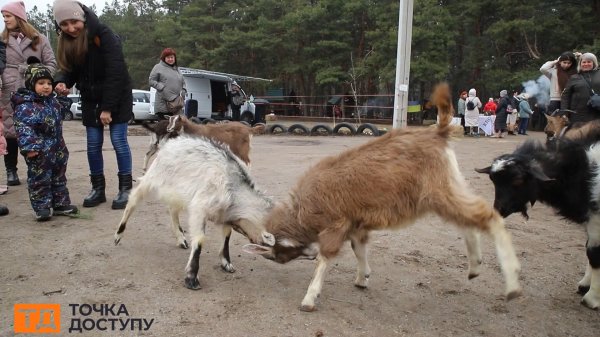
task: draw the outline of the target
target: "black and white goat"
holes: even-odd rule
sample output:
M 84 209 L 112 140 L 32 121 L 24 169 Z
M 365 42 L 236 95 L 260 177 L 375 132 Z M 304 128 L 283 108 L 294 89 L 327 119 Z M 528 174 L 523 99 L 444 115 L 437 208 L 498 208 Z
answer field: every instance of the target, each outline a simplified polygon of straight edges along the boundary
M 495 187 L 495 197 L 494 206 L 504 218 L 513 213 L 519 212 L 528 219 L 527 205 L 539 201 L 553 207 L 558 214 L 574 222 L 586 225 L 587 233 L 586 251 L 589 262 L 584 276 L 578 283 L 578 290 L 583 296 L 582 303 L 589 308 L 596 309 L 600 308 L 600 146 L 600 130 L 596 129 L 573 141 L 565 139 L 559 141 L 560 146 L 551 144 L 547 146 L 534 141 L 525 142 L 511 154 L 505 154 L 495 159 L 491 166 L 475 171 L 488 174 Z
M 191 289 L 200 289 L 198 278 L 199 259 L 205 236 L 205 230 L 208 220 L 223 227 L 224 243 L 219 255 L 221 266 L 225 271 L 235 272 L 229 254 L 229 241 L 232 228 L 246 236 L 253 243 L 271 246 L 275 243 L 274 236 L 264 230 L 264 219 L 272 206 L 272 201 L 256 189 L 249 175 L 247 166 L 224 145 L 203 137 L 191 137 L 184 135 L 166 142 L 144 176 L 139 179 L 139 183 L 132 191 L 122 218 L 115 234 L 115 244 L 118 244 L 126 227 L 127 221 L 135 208 L 146 195 L 154 195 L 168 205 L 171 218 L 171 227 L 180 246 L 187 248 L 187 243 L 179 222 L 179 213 L 184 209 L 188 211 L 188 218 L 192 247 L 186 269 L 185 286 Z

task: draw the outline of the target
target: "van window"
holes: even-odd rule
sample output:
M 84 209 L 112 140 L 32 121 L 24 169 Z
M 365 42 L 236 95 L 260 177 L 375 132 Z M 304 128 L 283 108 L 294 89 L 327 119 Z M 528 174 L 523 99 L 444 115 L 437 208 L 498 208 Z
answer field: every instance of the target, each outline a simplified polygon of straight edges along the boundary
M 145 93 L 133 93 L 133 100 L 134 102 L 145 103 L 150 103 L 150 95 Z

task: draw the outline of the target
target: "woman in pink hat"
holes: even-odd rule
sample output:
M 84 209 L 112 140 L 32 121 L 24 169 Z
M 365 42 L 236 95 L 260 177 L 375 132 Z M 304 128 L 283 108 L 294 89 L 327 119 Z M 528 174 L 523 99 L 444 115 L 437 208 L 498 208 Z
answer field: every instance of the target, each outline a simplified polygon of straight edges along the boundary
M 7 185 L 12 186 L 21 184 L 17 172 L 17 161 L 18 149 L 13 117 L 13 111 L 10 101 L 11 93 L 24 86 L 24 75 L 27 68 L 27 61 L 28 57 L 34 56 L 53 73 L 56 67 L 55 57 L 50 44 L 46 37 L 40 33 L 31 25 L 27 21 L 27 16 L 24 3 L 20 1 L 6 3 L 0 10 L 5 24 L 5 28 L 0 38 L 6 45 L 6 67 L 1 77 L 2 83 L 0 101 L 0 108 L 4 125 L 8 152 L 4 159 L 7 175 Z

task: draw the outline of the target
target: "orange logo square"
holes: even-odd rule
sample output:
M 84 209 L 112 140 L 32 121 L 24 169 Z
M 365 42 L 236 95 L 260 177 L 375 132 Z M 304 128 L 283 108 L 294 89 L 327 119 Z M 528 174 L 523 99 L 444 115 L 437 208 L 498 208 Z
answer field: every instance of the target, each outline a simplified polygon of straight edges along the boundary
M 47 334 L 54 333 L 60 333 L 60 304 L 14 304 L 14 333 L 43 333 Z

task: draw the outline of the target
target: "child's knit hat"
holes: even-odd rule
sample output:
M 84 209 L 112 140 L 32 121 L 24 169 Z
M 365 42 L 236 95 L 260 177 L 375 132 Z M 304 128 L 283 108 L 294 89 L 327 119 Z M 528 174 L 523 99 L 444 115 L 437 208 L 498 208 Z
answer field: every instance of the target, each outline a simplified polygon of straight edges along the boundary
M 27 62 L 29 65 L 25 72 L 25 87 L 30 90 L 34 91 L 36 82 L 40 79 L 49 79 L 53 81 L 52 73 L 48 68 L 43 65 L 37 57 L 32 56 L 27 59 Z

